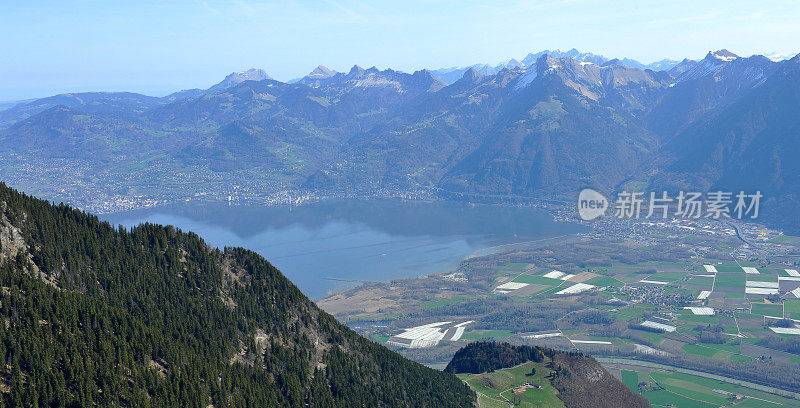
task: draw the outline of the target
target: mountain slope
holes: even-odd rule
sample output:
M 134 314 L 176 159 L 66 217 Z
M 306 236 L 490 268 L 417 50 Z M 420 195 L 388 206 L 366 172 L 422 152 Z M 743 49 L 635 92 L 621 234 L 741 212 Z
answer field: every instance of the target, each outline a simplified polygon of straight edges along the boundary
M 649 126 L 664 138 L 668 138 L 696 120 L 706 118 L 708 114 L 731 103 L 751 90 L 763 84 L 766 79 L 774 73 L 778 65 L 763 56 L 754 56 L 747 58 L 741 58 L 726 50 L 719 50 L 708 54 L 703 60 L 684 63 L 683 72 L 679 69 L 673 72 L 675 76 L 674 85 L 667 89 L 661 99 L 653 106 L 648 118 Z
M 62 94 L 36 100 L 15 106 L 6 110 L 0 111 L 0 129 L 57 106 L 69 107 L 87 113 L 113 113 L 121 116 L 132 117 L 162 103 L 159 98 L 126 92 L 87 92 L 85 93 L 74 93 Z
M 317 308 L 275 268 L 255 253 L 239 248 L 210 249 L 195 234 L 147 224 L 128 231 L 99 222 L 96 217 L 19 194 L 0 183 L 0 310 L 4 323 L 0 325 L 0 392 L 3 406 L 134 406 L 139 407 L 198 406 L 319 406 L 324 407 L 471 406 L 475 396 L 454 376 L 425 368 L 357 335 Z
M 748 90 L 739 98 L 686 128 L 666 144 L 662 150 L 659 169 L 652 181 L 653 185 L 673 190 L 695 188 L 736 192 L 743 190 L 749 193 L 759 190 L 764 194 L 767 206 L 761 213 L 773 222 L 797 225 L 794 210 L 800 202 L 800 166 L 796 159 L 800 153 L 800 85 L 800 55 L 778 64 L 771 75 L 763 79 L 763 84 Z
M 610 188 L 622 180 L 651 154 L 656 146 L 642 119 L 647 108 L 667 85 L 670 79 L 666 74 L 640 70 L 618 65 L 605 67 L 572 59 L 543 56 L 532 66 L 525 69 L 504 69 L 495 75 L 483 75 L 474 69 L 467 70 L 460 80 L 436 92 L 422 94 L 403 103 L 387 121 L 349 139 L 331 163 L 310 177 L 303 187 L 311 189 L 342 189 L 355 185 L 362 191 L 377 191 L 383 189 L 413 189 L 419 186 L 437 186 L 452 192 L 502 194 L 570 194 L 575 189 L 588 184 Z
M 538 61 L 536 77 L 520 89 L 517 83 L 500 109 L 501 113 L 486 133 L 482 144 L 443 178 L 441 184 L 446 190 L 500 194 L 534 195 L 551 194 L 570 194 L 587 185 L 603 188 L 612 188 L 651 155 L 657 146 L 637 115 L 666 83 L 656 74 L 620 66 L 603 67 L 566 58 L 557 59 L 544 56 Z
M 252 68 L 242 72 L 234 72 L 230 74 L 222 81 L 212 86 L 205 91 L 205 93 L 215 93 L 229 89 L 246 81 L 257 81 L 271 80 L 272 78 L 260 69 Z

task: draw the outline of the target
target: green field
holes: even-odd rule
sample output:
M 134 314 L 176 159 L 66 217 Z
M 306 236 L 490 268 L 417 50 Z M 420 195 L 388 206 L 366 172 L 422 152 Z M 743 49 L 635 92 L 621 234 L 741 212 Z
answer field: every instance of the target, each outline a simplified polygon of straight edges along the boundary
M 725 299 L 726 298 L 744 298 L 745 296 L 745 292 L 743 288 L 742 289 L 736 290 L 727 290 L 723 291 Z
M 634 390 L 638 390 L 638 383 L 633 385 L 633 378 L 642 379 L 651 385 L 642 393 L 654 407 L 694 408 L 699 407 L 720 407 L 724 406 L 758 408 L 796 407 L 800 406 L 800 401 L 792 400 L 757 390 L 702 377 L 674 372 L 656 370 L 648 373 L 623 370 L 623 383 Z M 745 397 L 739 400 L 735 398 L 736 393 Z
M 660 281 L 672 282 L 682 280 L 687 274 L 683 272 L 661 272 L 650 275 L 646 278 L 647 280 Z
M 733 264 L 724 264 L 722 265 L 717 265 L 715 266 L 718 272 L 725 273 L 740 273 L 744 276 L 744 272 L 743 270 L 739 265 Z
M 689 284 L 703 287 L 704 288 L 711 288 L 714 281 L 714 278 L 706 277 L 692 277 L 686 282 Z
M 713 358 L 718 351 L 713 349 L 694 344 L 686 344 L 681 348 L 688 354 L 698 355 L 709 358 Z
M 787 235 L 778 235 L 780 236 L 775 236 L 770 238 L 769 240 L 774 242 L 781 243 L 785 243 L 788 241 L 792 241 L 797 240 L 800 238 Z
M 507 330 L 477 330 L 464 333 L 461 339 L 464 340 L 476 340 L 492 338 L 497 339 L 502 339 L 511 336 L 514 332 Z
M 698 343 L 696 344 L 685 344 L 682 348 L 687 354 L 703 356 L 703 357 L 736 362 L 748 362 L 755 359 L 752 357 L 746 356 L 739 354 L 739 344 L 726 344 Z
M 600 276 L 589 279 L 583 283 L 594 285 L 599 287 L 603 287 L 612 286 L 620 287 L 624 286 L 624 283 L 614 278 L 606 276 Z
M 481 394 L 478 394 L 478 406 L 481 408 L 508 408 L 509 404 L 506 402 L 496 400 Z
M 764 273 L 759 274 L 751 274 L 746 277 L 747 281 L 771 282 L 777 282 L 778 280 L 778 276 L 774 274 L 768 273 L 770 274 Z
M 771 304 L 755 303 L 751 303 L 751 313 L 755 315 L 767 316 L 771 316 L 781 318 L 783 317 L 783 305 L 779 304 Z
M 657 345 L 658 344 L 662 341 L 664 337 L 664 333 L 659 333 L 643 331 L 639 334 L 643 337 L 648 339 Z
M 738 353 L 740 348 L 739 344 L 734 343 L 729 343 L 722 344 L 704 343 L 698 343 L 698 345 L 727 352 L 732 353 Z
M 685 322 L 692 323 L 692 326 L 696 326 L 697 324 L 708 325 L 708 324 L 712 325 L 716 325 L 719 321 L 717 316 L 696 315 L 689 313 L 680 315 L 680 320 Z
M 660 390 L 656 391 L 650 391 L 643 393 L 653 407 L 664 407 L 687 408 L 716 408 L 719 406 L 710 403 L 697 401 L 682 396 L 665 390 Z
M 746 277 L 743 271 L 739 274 L 717 274 L 714 284 L 715 290 L 718 288 L 744 288 L 746 284 Z
M 750 362 L 756 360 L 756 358 L 739 354 L 732 354 L 729 359 L 730 361 L 735 362 L 743 362 L 745 363 Z
M 621 370 L 621 375 L 623 383 L 627 386 L 633 390 L 637 390 L 639 382 L 639 373 L 635 371 L 627 370 Z
M 498 268 L 500 272 L 520 272 L 524 270 L 529 264 L 527 263 L 509 263 Z
M 784 302 L 785 318 L 800 319 L 800 299 L 789 299 Z
M 523 408 L 546 407 L 564 407 L 563 403 L 557 396 L 557 391 L 551 385 L 547 377 L 552 371 L 546 367 L 546 362 L 538 363 L 528 362 L 514 367 L 495 371 L 491 373 L 477 374 L 459 374 L 458 376 L 478 393 L 486 396 L 481 402 L 481 407 L 509 407 L 510 403 L 504 403 L 499 401 L 512 401 L 516 396 L 519 400 L 514 406 Z M 514 394 L 512 390 L 526 382 L 530 382 L 542 386 L 541 389 L 530 388 L 520 394 Z M 533 368 L 537 369 L 535 375 L 528 375 Z

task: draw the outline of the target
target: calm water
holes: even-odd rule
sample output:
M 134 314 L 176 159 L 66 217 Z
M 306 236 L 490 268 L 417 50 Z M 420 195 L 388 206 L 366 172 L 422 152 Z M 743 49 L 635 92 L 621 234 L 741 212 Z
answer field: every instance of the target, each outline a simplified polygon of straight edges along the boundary
M 406 278 L 452 270 L 466 257 L 475 252 L 497 245 L 561 236 L 583 231 L 579 225 L 554 222 L 546 212 L 536 209 L 446 202 L 426 203 L 393 201 L 332 200 L 293 208 L 283 207 L 209 205 L 194 204 L 106 215 L 104 219 L 113 223 L 131 226 L 146 222 L 171 225 L 196 232 L 214 247 L 241 246 L 258 252 L 275 265 L 311 298 L 318 299 L 333 291 L 338 291 L 358 284 L 335 279 L 362 281 L 383 281 Z

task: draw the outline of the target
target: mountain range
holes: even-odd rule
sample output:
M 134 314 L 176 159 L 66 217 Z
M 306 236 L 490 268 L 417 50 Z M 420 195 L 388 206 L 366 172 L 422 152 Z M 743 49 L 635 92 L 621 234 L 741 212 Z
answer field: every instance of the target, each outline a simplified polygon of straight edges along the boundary
M 321 67 L 294 83 L 278 82 L 258 70 L 232 75 L 208 90 L 189 90 L 162 98 L 126 93 L 61 94 L 0 111 L 0 152 L 4 180 L 52 199 L 67 199 L 87 208 L 97 208 L 97 202 L 136 196 L 160 201 L 183 200 L 211 191 L 262 197 L 274 193 L 384 195 L 426 192 L 454 197 L 475 195 L 573 199 L 578 190 L 588 186 L 611 194 L 629 185 L 656 190 L 760 190 L 764 195 L 762 218 L 790 230 L 800 230 L 793 208 L 800 203 L 800 169 L 796 163 L 800 117 L 800 56 L 777 62 L 763 56 L 740 57 L 726 50 L 709 52 L 704 59 L 662 63 L 645 69 L 629 61 L 606 58 L 573 50 L 566 53 L 540 52 L 498 67 L 469 67 L 454 74 L 423 70 L 412 73 L 355 66 L 346 73 Z
M 622 65 L 642 69 L 648 69 L 656 71 L 663 71 L 668 70 L 681 62 L 679 61 L 665 59 L 648 64 L 644 64 L 632 59 L 627 58 L 617 59 L 609 59 L 601 55 L 597 55 L 589 52 L 581 52 L 574 48 L 566 52 L 559 50 L 546 50 L 533 53 L 530 53 L 521 60 L 511 59 L 496 65 L 484 64 L 476 64 L 466 67 L 457 67 L 437 69 L 431 70 L 433 75 L 448 83 L 452 83 L 461 78 L 466 70 L 473 68 L 480 73 L 484 75 L 494 75 L 504 69 L 513 69 L 529 67 L 537 61 L 541 56 L 546 55 L 556 58 L 570 58 L 579 61 L 592 63 L 598 65 Z

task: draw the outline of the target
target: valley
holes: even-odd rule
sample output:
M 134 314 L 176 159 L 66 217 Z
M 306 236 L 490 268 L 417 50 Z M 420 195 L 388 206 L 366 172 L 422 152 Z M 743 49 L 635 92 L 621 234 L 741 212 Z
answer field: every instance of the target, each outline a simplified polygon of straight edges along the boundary
M 66 1 L 4 3 L 0 17 L 0 328 L 0 408 L 800 408 L 800 104 L 800 2 L 670 2 L 558 0 L 364 2 L 353 0 L 294 1 L 236 0 L 109 2 Z
M 744 242 L 727 223 L 690 224 L 682 222 L 649 223 L 607 220 L 568 242 L 544 243 L 466 259 L 455 271 L 411 280 L 365 284 L 321 300 L 317 303 L 359 332 L 408 357 L 435 367 L 447 361 L 462 345 L 474 340 L 498 340 L 515 344 L 536 345 L 570 351 L 578 351 L 609 360 L 626 359 L 683 368 L 748 381 L 783 390 L 798 390 L 795 380 L 800 359 L 800 333 L 795 327 L 800 322 L 797 272 L 800 250 L 794 238 L 761 226 L 739 225 Z M 455 342 L 448 333 L 432 346 L 412 348 L 394 339 L 406 329 L 436 322 L 469 322 Z M 757 403 L 750 399 L 744 406 Z

